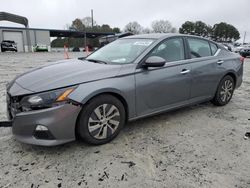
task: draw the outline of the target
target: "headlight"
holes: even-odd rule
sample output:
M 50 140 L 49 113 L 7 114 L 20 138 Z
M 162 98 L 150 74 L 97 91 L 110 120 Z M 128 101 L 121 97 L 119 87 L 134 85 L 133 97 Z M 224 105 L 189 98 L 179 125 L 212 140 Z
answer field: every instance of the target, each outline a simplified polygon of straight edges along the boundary
M 69 87 L 71 88 L 67 88 L 55 90 L 51 91 L 23 97 L 20 103 L 20 107 L 22 108 L 22 111 L 28 111 L 41 109 L 48 108 L 60 105 L 66 103 L 68 100 L 68 95 L 73 92 L 76 87 Z

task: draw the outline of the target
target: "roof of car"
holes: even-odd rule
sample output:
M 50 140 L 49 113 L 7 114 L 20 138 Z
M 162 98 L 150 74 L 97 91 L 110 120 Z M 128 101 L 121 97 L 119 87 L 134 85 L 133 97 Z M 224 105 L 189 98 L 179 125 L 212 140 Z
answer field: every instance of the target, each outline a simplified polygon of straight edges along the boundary
M 1 42 L 6 42 L 15 43 L 15 41 L 8 40 L 4 40 Z
M 163 39 L 168 37 L 177 36 L 189 36 L 193 37 L 200 38 L 208 40 L 210 40 L 199 36 L 191 35 L 184 34 L 174 33 L 149 33 L 151 34 L 146 34 L 134 35 L 126 37 L 123 38 L 129 38 L 133 39 L 132 38 L 138 39 L 142 38 L 140 39 Z
M 153 33 L 149 34 L 146 34 L 134 35 L 126 37 L 123 38 L 140 38 L 153 39 L 157 39 L 164 38 L 170 36 L 178 35 L 180 34 L 170 33 Z

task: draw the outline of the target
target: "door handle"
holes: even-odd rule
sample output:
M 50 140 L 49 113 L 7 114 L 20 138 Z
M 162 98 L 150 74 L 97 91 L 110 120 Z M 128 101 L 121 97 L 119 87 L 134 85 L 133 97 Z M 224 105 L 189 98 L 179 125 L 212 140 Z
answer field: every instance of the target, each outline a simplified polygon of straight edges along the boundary
M 186 74 L 190 72 L 191 71 L 187 69 L 183 69 L 181 72 L 181 74 Z
M 217 63 L 219 65 L 223 64 L 225 62 L 222 60 L 218 60 Z

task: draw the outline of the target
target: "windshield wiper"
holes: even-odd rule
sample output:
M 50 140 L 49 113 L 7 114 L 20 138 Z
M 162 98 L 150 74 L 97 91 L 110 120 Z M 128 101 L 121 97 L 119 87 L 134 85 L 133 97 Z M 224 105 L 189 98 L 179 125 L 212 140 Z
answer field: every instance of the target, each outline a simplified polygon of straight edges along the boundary
M 88 61 L 96 63 L 107 64 L 107 62 L 101 60 L 91 59 L 85 59 Z

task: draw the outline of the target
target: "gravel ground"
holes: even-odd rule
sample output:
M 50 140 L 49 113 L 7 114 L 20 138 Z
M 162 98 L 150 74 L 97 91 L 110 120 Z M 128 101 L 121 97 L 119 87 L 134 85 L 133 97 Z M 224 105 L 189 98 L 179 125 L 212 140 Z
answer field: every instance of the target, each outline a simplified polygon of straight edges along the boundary
M 250 187 L 250 141 L 243 138 L 246 131 L 250 131 L 250 59 L 246 59 L 243 85 L 236 92 L 231 102 L 223 107 L 215 107 L 210 102 L 182 109 L 129 123 L 125 127 L 119 136 L 111 143 L 100 146 L 89 146 L 81 142 L 73 142 L 65 145 L 54 147 L 45 147 L 33 146 L 19 143 L 12 136 L 10 128 L 0 128 L 0 188 L 7 187 L 112 187 L 225 187 Z M 0 120 L 5 120 L 5 84 L 17 75 L 34 67 L 40 66 L 63 58 L 63 53 L 6 53 L 0 55 Z M 70 57 L 82 56 L 82 53 L 73 53 Z

